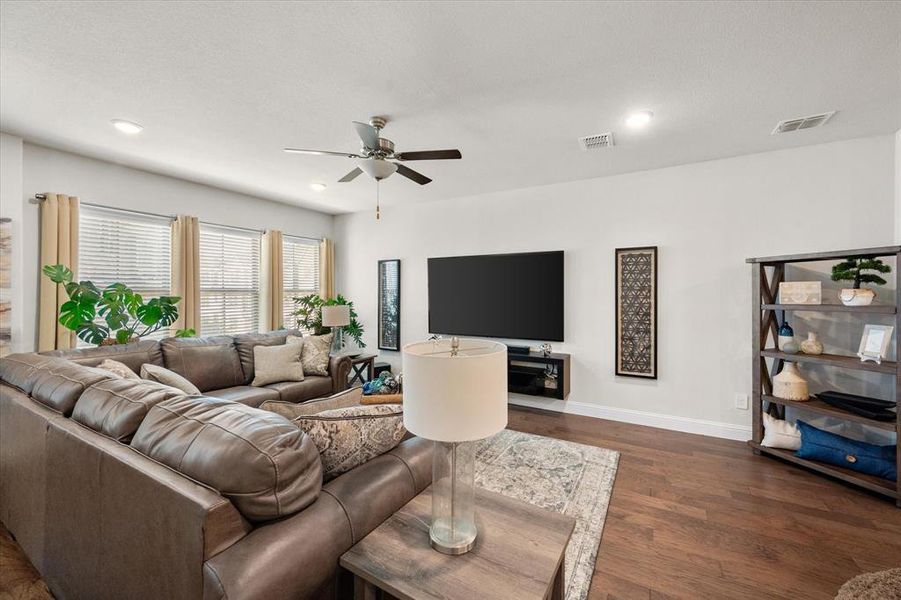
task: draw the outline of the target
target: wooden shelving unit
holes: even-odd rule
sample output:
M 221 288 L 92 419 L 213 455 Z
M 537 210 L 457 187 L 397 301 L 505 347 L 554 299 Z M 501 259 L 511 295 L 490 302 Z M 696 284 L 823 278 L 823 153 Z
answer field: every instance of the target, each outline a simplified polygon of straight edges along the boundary
M 832 354 L 810 355 L 785 353 L 768 346 L 775 345 L 778 326 L 777 311 L 841 312 L 862 315 L 893 315 L 895 323 L 893 342 L 898 349 L 901 333 L 901 246 L 882 247 L 817 253 L 750 258 L 745 261 L 752 265 L 752 397 L 753 440 L 748 443 L 755 452 L 766 454 L 894 499 L 901 508 L 901 484 L 840 467 L 800 458 L 790 451 L 761 446 L 763 432 L 762 413 L 767 409 L 779 412 L 788 406 L 896 432 L 896 446 L 901 438 L 901 409 L 894 422 L 878 421 L 833 407 L 815 398 L 802 402 L 779 399 L 772 396 L 772 379 L 781 369 L 785 361 L 819 364 L 838 368 L 860 370 L 884 374 L 893 381 L 895 402 L 901 407 L 901 362 L 861 362 L 858 357 Z M 805 305 L 775 303 L 779 285 L 785 279 L 785 264 L 794 263 L 877 257 L 895 257 L 896 301 L 894 305 L 877 304 L 863 307 L 850 307 L 839 304 Z M 901 473 L 901 452 L 897 452 L 897 468 Z

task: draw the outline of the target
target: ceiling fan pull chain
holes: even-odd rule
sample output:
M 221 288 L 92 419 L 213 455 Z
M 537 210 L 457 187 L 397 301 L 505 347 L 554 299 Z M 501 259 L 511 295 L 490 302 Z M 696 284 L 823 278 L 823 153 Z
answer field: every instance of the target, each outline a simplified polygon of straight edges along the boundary
M 376 179 L 377 193 L 376 219 L 377 221 L 380 220 L 380 182 Z

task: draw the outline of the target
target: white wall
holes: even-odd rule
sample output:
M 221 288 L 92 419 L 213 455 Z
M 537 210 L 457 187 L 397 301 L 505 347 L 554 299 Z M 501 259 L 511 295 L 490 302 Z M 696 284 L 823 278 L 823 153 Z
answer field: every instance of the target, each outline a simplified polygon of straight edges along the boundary
M 23 143 L 22 139 L 5 133 L 0 133 L 0 216 L 11 219 L 10 278 L 10 288 L 3 291 L 4 300 L 9 300 L 11 309 L 10 319 L 11 333 L 10 352 L 20 352 L 30 346 L 23 342 L 24 287 L 23 282 L 23 228 L 22 177 Z
M 384 209 L 380 223 L 375 221 L 371 211 L 335 217 L 338 290 L 354 301 L 366 329 L 366 343 L 376 347 L 376 260 L 402 258 L 402 343 L 427 337 L 427 257 L 563 249 L 566 253 L 566 342 L 554 346 L 573 355 L 572 391 L 567 403 L 529 399 L 534 405 L 715 435 L 747 439 L 750 411 L 734 409 L 734 394 L 750 392 L 751 272 L 745 257 L 891 244 L 894 234 L 894 136 L 880 136 L 615 176 L 442 201 L 413 204 Z M 614 377 L 614 248 L 643 245 L 659 245 L 659 378 L 656 382 Z M 400 368 L 400 355 L 382 351 L 382 357 Z
M 259 229 L 276 228 L 288 234 L 312 237 L 327 237 L 331 236 L 333 216 L 327 214 L 236 193 L 31 144 L 25 142 L 22 163 L 21 189 L 17 196 L 22 214 L 24 247 L 24 267 L 23 288 L 25 310 L 23 325 L 24 351 L 34 349 L 39 269 L 39 207 L 29 201 L 35 194 L 49 192 L 79 196 L 82 201 L 120 208 L 146 211 L 161 214 L 189 214 L 211 223 Z M 4 163 L 4 180 L 7 168 Z

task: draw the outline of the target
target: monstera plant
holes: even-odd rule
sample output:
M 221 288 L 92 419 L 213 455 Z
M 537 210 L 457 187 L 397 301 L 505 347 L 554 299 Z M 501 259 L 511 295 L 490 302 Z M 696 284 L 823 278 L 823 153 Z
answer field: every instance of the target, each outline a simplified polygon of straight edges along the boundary
M 174 323 L 178 317 L 177 304 L 181 298 L 172 296 L 163 296 L 146 300 L 123 283 L 113 283 L 101 289 L 89 280 L 75 282 L 73 272 L 62 264 L 43 266 L 43 274 L 56 284 L 63 285 L 69 299 L 60 306 L 58 322 L 71 331 L 75 331 L 77 336 L 85 342 L 98 345 L 123 344 L 153 333 Z M 183 329 L 176 332 L 176 336 L 183 337 L 194 335 L 193 330 Z

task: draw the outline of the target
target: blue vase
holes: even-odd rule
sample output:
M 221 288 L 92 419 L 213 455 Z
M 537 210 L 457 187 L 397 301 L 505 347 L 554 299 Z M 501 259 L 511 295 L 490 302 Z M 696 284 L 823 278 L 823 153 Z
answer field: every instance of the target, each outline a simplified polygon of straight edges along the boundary
M 794 342 L 794 332 L 786 319 L 783 319 L 782 325 L 778 328 L 778 338 L 777 342 L 778 348 L 784 351 L 786 350 L 786 345 Z M 796 348 L 793 352 L 797 352 Z

